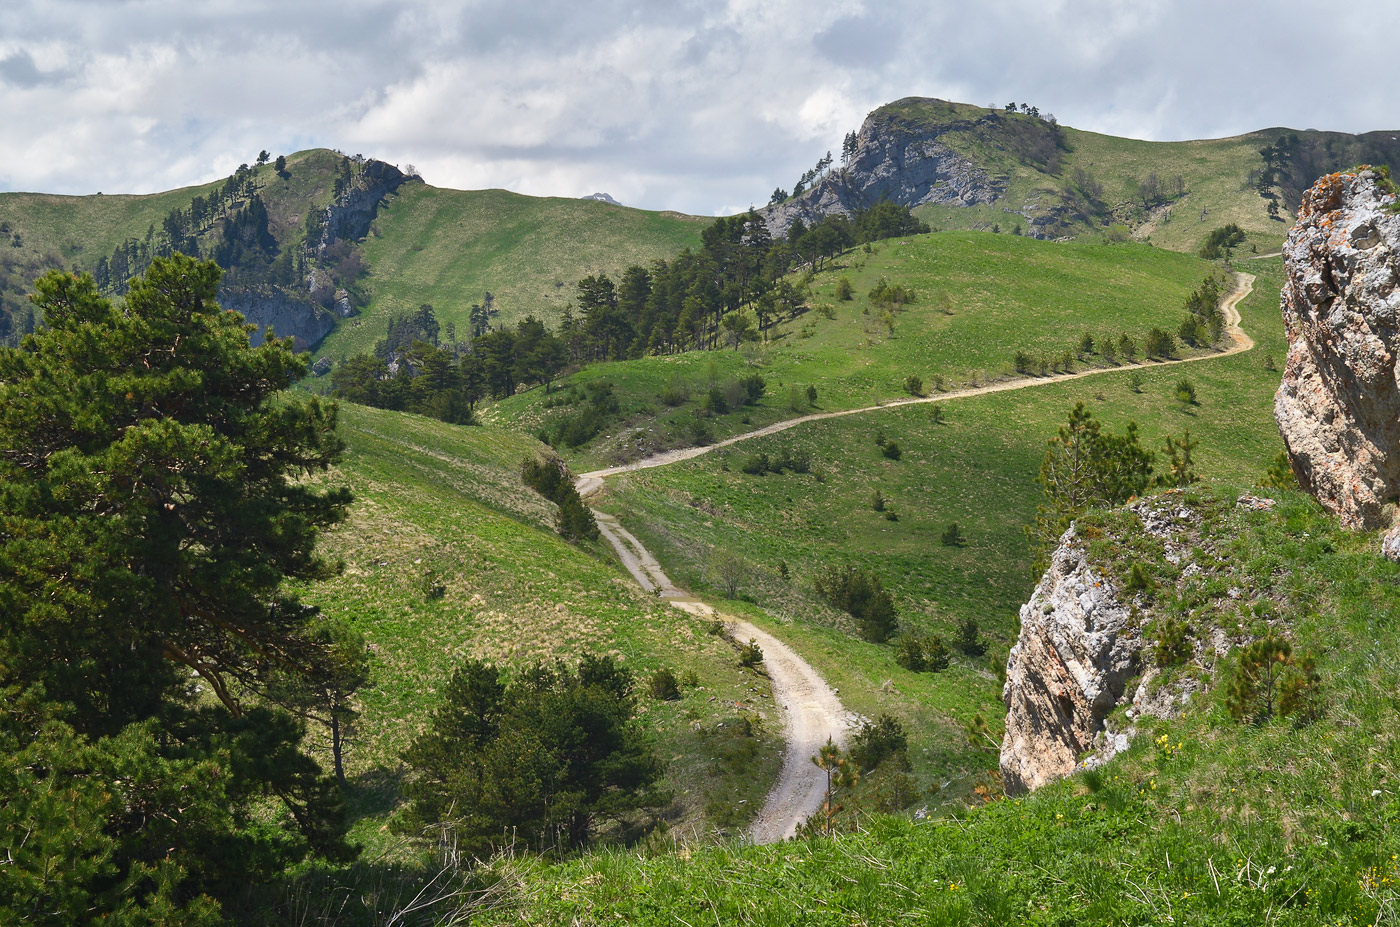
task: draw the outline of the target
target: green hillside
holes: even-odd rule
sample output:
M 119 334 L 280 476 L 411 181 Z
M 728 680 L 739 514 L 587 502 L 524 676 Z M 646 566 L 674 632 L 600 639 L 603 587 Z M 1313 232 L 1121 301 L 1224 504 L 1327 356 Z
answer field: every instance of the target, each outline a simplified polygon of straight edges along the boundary
M 601 852 L 558 867 L 502 858 L 491 874 L 521 888 L 480 914 L 484 923 L 663 925 L 672 923 L 821 924 L 1190 924 L 1376 925 L 1390 923 L 1400 899 L 1400 730 L 1394 702 L 1400 569 L 1377 554 L 1371 537 L 1343 531 L 1308 498 L 1285 492 L 1277 509 L 1263 513 L 1237 509 L 1231 493 L 1190 493 L 1181 501 L 1202 517 L 1201 540 L 1186 564 L 1166 564 L 1152 610 L 1177 608 L 1191 587 L 1182 574 L 1205 564 L 1208 584 L 1236 585 L 1271 603 L 1256 615 L 1242 614 L 1227 596 L 1195 599 L 1191 614 L 1198 627 L 1243 625 L 1253 634 L 1286 629 L 1295 650 L 1315 655 L 1319 686 L 1310 716 L 1240 722 L 1227 709 L 1233 660 L 1191 661 L 1180 670 L 1203 683 L 1177 721 L 1139 718 L 1132 748 L 1098 770 L 1077 774 L 1026 797 L 916 820 L 866 815 L 842 834 L 763 847 L 716 847 L 677 857 Z M 1094 521 L 1113 538 L 1132 528 L 1133 517 L 1107 513 Z M 1116 554 L 1094 547 L 1094 562 L 1117 577 L 1124 566 Z M 1288 577 L 1286 590 L 1273 585 L 1279 575 Z
M 775 329 L 768 344 L 737 351 L 694 352 L 585 367 L 564 385 L 611 382 L 621 405 L 621 419 L 603 436 L 575 453 L 579 469 L 631 459 L 653 450 L 694 443 L 694 426 L 710 386 L 757 373 L 765 379 L 767 395 L 760 402 L 702 420 L 715 439 L 804 413 L 856 408 L 907 397 L 905 378 L 917 375 L 928 390 L 959 388 L 1013 375 L 1017 351 L 1059 367 L 1066 351 L 1076 355 L 1085 331 L 1097 341 L 1127 334 L 1140 346 L 1153 325 L 1175 332 L 1183 317 L 1185 299 L 1216 267 L 1200 259 L 1134 243 L 1110 244 L 1094 241 L 1058 243 L 979 232 L 945 232 L 882 242 L 865 251 L 849 251 L 812 280 L 811 311 Z M 487 418 L 532 433 L 575 412 L 555 393 L 534 389 L 495 404 Z M 914 300 L 883 315 L 869 294 L 882 280 L 913 290 Z M 853 299 L 842 302 L 836 292 L 842 279 L 850 281 Z M 662 399 L 668 389 L 687 398 L 670 406 Z M 817 389 L 815 406 L 806 399 L 809 385 Z M 1075 365 L 1105 363 L 1088 355 Z
M 1124 233 L 1178 251 L 1196 251 L 1209 232 L 1232 222 L 1248 235 L 1239 252 L 1269 253 L 1278 249 L 1303 191 L 1321 174 L 1363 163 L 1389 164 L 1400 160 L 1400 143 L 1393 132 L 1370 132 L 1362 135 L 1271 127 L 1229 138 L 1175 142 L 1153 142 L 1104 135 L 1055 124 L 1040 116 L 922 98 L 905 98 L 872 111 L 866 125 L 885 132 L 932 138 L 966 157 L 1005 190 L 994 202 L 970 207 L 923 205 L 915 213 L 935 227 L 1029 231 L 1034 218 L 1055 236 L 1099 234 L 1119 225 Z M 1262 152 L 1277 148 L 1267 162 Z
M 643 595 L 623 572 L 600 556 L 601 548 L 572 546 L 552 531 L 555 506 L 525 487 L 520 480 L 520 461 L 542 450 L 533 440 L 491 428 L 460 428 L 413 416 L 343 404 L 340 430 L 349 447 L 341 467 L 323 479 L 354 490 L 351 518 L 323 539 L 325 553 L 344 561 L 344 573 L 304 590 L 305 601 L 350 621 L 365 634 L 376 658 L 375 684 L 361 693 L 363 717 L 347 758 L 357 837 L 382 851 L 398 842 L 387 828 L 404 772 L 399 756 L 421 730 L 456 662 L 468 655 L 512 667 L 559 658 L 574 661 L 581 652 L 614 655 L 637 674 L 640 685 L 661 665 L 697 675 L 698 687 L 684 688 L 681 701 L 643 700 L 643 718 L 670 764 L 670 784 L 677 796 L 670 824 L 687 830 L 739 825 L 758 808 L 776 772 L 780 740 L 764 677 L 740 670 L 732 644 L 709 633 L 708 623 Z M 758 735 L 745 739 L 733 721 L 751 718 Z
M 530 197 L 501 190 L 461 191 L 410 183 L 384 203 L 363 251 L 371 272 L 366 282 L 371 301 L 362 316 L 342 326 L 324 341 L 317 353 L 337 357 L 369 350 L 385 332 L 389 314 L 411 312 L 425 302 L 433 305 L 442 323 L 452 322 L 461 338 L 469 331 L 469 308 L 490 292 L 499 315 L 492 324 L 506 326 L 531 313 L 553 326 L 575 295 L 575 283 L 593 272 L 615 275 L 631 264 L 646 264 L 698 245 L 700 232 L 710 220 L 670 213 L 647 212 L 590 200 Z

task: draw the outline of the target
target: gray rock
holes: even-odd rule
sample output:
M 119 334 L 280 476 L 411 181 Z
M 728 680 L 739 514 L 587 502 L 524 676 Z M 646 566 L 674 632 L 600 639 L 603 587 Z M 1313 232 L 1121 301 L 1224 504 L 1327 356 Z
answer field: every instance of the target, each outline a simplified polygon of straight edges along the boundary
M 1128 679 L 1136 669 L 1141 640 L 1130 626 L 1131 609 L 1120 600 L 1112 582 L 1092 568 L 1072 526 L 1060 541 L 1050 565 L 1027 604 L 1020 611 L 1021 631 L 1009 655 L 1003 697 L 1008 712 L 999 761 L 1006 791 L 1013 794 L 1030 790 L 1076 770 L 1081 755 L 1092 749 L 1104 730 L 1104 720 L 1123 696 Z M 1118 749 L 1117 737 L 1099 741 Z
M 1389 507 L 1400 493 L 1400 383 L 1395 361 L 1400 351 L 1400 216 L 1388 209 L 1397 197 L 1383 189 L 1378 173 L 1368 170 L 1325 175 L 1306 194 L 1284 248 L 1286 280 L 1281 299 L 1289 346 L 1283 379 L 1275 398 L 1275 412 L 1295 475 L 1303 486 L 1350 528 L 1375 529 L 1391 523 Z

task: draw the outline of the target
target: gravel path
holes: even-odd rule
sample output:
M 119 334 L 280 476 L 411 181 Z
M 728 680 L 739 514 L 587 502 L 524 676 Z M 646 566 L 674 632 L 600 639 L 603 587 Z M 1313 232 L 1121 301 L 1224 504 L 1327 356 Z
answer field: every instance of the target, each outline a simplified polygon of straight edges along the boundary
M 724 615 L 673 584 L 653 555 L 612 515 L 593 509 L 601 534 L 611 544 L 626 568 L 646 591 L 658 594 L 674 607 L 702 616 L 717 615 L 725 621 L 730 635 L 743 643 L 752 638 L 762 649 L 776 704 L 782 709 L 783 731 L 787 746 L 778 779 L 748 833 L 755 843 L 771 843 L 793 836 L 802 822 L 822 807 L 826 777 L 810 760 L 829 738 L 844 746 L 855 719 L 818 673 L 782 641 L 746 621 Z M 601 490 L 607 476 L 657 467 L 694 458 L 741 441 L 774 434 L 805 423 L 918 403 L 937 402 L 1035 386 L 1098 375 L 1124 369 L 1116 367 L 1045 377 L 1020 379 L 849 410 L 808 415 L 780 422 L 709 445 L 660 453 L 630 464 L 588 472 L 576 477 L 576 488 L 585 499 Z M 1196 362 L 1236 354 L 1254 347 L 1254 342 L 1241 328 L 1237 303 L 1251 292 L 1255 276 L 1236 272 L 1234 290 L 1221 302 L 1231 346 L 1223 351 L 1180 360 L 1159 362 L 1156 366 Z

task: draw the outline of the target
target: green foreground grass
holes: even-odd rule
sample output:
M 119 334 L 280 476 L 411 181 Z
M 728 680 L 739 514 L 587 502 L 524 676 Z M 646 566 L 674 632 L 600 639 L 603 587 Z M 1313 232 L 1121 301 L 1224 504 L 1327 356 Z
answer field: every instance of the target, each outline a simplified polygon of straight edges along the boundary
M 915 821 L 873 815 L 862 818 L 851 833 L 763 847 L 726 846 L 685 854 L 598 853 L 558 867 L 514 859 L 497 860 L 490 872 L 508 887 L 481 923 L 837 925 L 912 922 L 934 924 L 1394 924 L 1400 904 L 1400 722 L 1393 690 L 1400 659 L 1400 568 L 1378 556 L 1374 537 L 1342 531 L 1310 498 L 1286 492 L 1273 512 L 1235 509 L 1232 494 L 1206 493 L 1187 503 L 1207 515 L 1204 546 L 1188 558 L 1207 567 L 1192 584 L 1180 564 L 1154 595 L 1185 609 L 1196 628 L 1241 625 L 1254 635 L 1272 628 L 1317 656 L 1323 691 L 1323 715 L 1309 725 L 1278 719 L 1254 725 L 1235 722 L 1224 708 L 1221 683 L 1231 672 L 1228 659 L 1195 667 L 1207 684 L 1175 722 L 1140 718 L 1133 747 L 1101 770 L 1079 774 L 1024 797 Z M 1272 601 L 1265 618 L 1243 615 L 1225 589 L 1242 585 L 1247 599 Z M 1120 565 L 1103 563 L 1107 576 Z
M 539 660 L 575 660 L 581 652 L 613 655 L 634 671 L 642 687 L 652 670 L 667 664 L 679 676 L 694 671 L 699 686 L 684 688 L 681 701 L 659 702 L 643 697 L 643 720 L 670 766 L 668 783 L 678 796 L 669 822 L 691 836 L 741 826 L 756 809 L 775 776 L 781 741 L 766 678 L 739 669 L 733 645 L 709 633 L 709 624 L 643 595 L 623 572 L 592 549 L 569 545 L 552 531 L 554 506 L 524 487 L 519 476 L 520 460 L 541 448 L 528 438 L 489 428 L 461 428 L 414 416 L 344 405 L 341 428 L 349 448 L 340 469 L 327 478 L 354 490 L 350 520 L 322 539 L 326 553 L 345 562 L 344 574 L 303 590 L 304 601 L 349 619 L 365 634 L 376 658 L 375 684 L 361 693 L 363 716 L 348 755 L 352 805 L 359 820 L 353 835 L 377 852 L 389 852 L 397 842 L 388 825 L 404 771 L 398 757 L 422 729 L 457 661 L 470 655 L 513 668 Z M 737 733 L 744 717 L 757 726 L 753 738 Z

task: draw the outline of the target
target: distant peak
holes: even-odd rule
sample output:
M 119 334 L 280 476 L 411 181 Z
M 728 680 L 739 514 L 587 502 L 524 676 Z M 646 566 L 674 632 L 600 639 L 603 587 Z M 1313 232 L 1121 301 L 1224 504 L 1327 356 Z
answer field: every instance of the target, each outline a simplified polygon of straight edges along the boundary
M 617 205 L 623 205 L 606 192 L 596 192 L 587 196 L 581 197 L 583 199 L 592 200 Z

